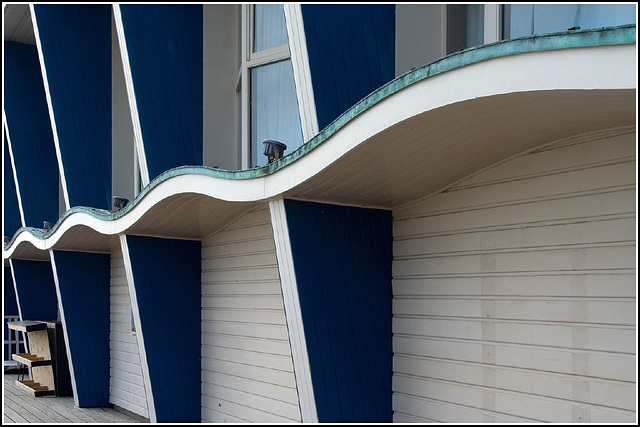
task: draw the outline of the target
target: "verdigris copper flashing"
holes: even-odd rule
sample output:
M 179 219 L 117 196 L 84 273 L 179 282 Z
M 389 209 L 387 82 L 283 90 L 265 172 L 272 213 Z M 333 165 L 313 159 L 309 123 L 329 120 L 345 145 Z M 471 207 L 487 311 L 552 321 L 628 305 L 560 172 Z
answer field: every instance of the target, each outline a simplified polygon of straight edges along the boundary
M 496 58 L 519 54 L 563 49 L 632 44 L 636 43 L 636 26 L 633 24 L 614 27 L 607 27 L 527 36 L 479 46 L 453 53 L 424 66 L 411 70 L 386 84 L 364 98 L 337 118 L 309 141 L 290 154 L 268 165 L 248 170 L 230 171 L 204 166 L 181 166 L 165 171 L 148 184 L 135 199 L 118 212 L 113 212 L 87 207 L 74 207 L 66 211 L 49 231 L 30 227 L 21 227 L 4 247 L 7 252 L 20 233 L 28 232 L 37 238 L 43 240 L 54 234 L 66 218 L 76 213 L 83 213 L 104 221 L 115 220 L 125 215 L 136 206 L 156 186 L 173 177 L 190 174 L 195 174 L 230 180 L 247 180 L 269 175 L 283 168 L 306 154 L 325 141 L 357 116 L 391 95 L 413 84 L 429 77 L 479 62 Z

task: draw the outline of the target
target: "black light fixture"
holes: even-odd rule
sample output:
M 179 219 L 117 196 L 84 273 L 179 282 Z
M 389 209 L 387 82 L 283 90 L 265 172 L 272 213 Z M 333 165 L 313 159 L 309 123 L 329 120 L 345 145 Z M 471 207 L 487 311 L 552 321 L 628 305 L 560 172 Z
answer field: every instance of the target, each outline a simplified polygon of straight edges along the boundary
M 116 196 L 113 196 L 112 201 L 113 199 L 112 203 L 113 211 L 115 212 L 119 211 L 125 207 L 128 204 L 129 200 L 125 198 Z
M 264 150 L 263 154 L 268 157 L 268 164 L 269 164 L 283 157 L 285 149 L 286 151 L 287 146 L 283 143 L 275 140 L 265 139 L 263 141 L 264 146 Z
M 46 221 L 43 221 L 43 228 L 45 231 L 49 231 L 53 226 L 54 224 L 50 222 Z

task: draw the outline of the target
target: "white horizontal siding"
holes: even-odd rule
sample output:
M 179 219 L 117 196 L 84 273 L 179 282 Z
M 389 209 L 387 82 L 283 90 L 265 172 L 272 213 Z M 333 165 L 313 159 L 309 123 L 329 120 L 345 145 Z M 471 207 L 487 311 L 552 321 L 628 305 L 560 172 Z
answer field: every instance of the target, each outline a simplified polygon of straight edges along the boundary
M 636 287 L 635 129 L 626 128 L 586 134 L 549 145 L 497 165 L 467 179 L 441 193 L 394 210 L 393 312 L 394 354 L 393 398 L 394 422 L 635 422 L 636 413 Z
M 300 422 L 300 411 L 279 278 L 269 211 L 265 205 L 244 215 L 217 233 L 202 241 L 202 422 Z
M 122 251 L 118 247 L 111 255 L 110 294 L 110 402 L 111 403 L 148 419 L 149 416 L 136 336 L 131 333 L 130 321 L 131 317 L 131 305 L 125 273 Z

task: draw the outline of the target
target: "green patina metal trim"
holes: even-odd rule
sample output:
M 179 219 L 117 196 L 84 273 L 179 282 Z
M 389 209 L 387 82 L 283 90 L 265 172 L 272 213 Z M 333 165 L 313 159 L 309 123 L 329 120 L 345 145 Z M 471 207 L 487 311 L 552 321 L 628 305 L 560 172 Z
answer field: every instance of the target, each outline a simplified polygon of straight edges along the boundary
M 170 178 L 182 175 L 195 174 L 230 180 L 248 180 L 269 175 L 283 168 L 306 154 L 325 141 L 357 116 L 391 95 L 415 83 L 432 76 L 486 60 L 519 54 L 573 48 L 631 44 L 636 43 L 636 25 L 630 25 L 590 29 L 528 36 L 474 47 L 451 54 L 424 66 L 412 70 L 384 85 L 364 98 L 337 118 L 313 138 L 293 152 L 269 165 L 248 170 L 232 171 L 217 169 L 205 166 L 183 166 L 168 170 L 159 175 L 142 190 L 139 195 L 123 209 L 115 213 L 87 207 L 74 207 L 66 211 L 49 231 L 31 227 L 22 227 L 16 231 L 13 237 L 5 246 L 5 250 L 9 249 L 20 233 L 27 232 L 40 239 L 45 239 L 54 234 L 66 218 L 76 213 L 84 213 L 104 221 L 115 220 L 125 215 L 131 210 L 154 188 Z

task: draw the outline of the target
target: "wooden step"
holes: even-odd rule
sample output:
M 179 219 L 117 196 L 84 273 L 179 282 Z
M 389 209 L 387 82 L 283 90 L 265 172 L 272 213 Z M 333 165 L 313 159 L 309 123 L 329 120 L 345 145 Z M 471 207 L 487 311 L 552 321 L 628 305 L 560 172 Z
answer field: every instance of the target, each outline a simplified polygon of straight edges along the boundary
M 54 395 L 56 391 L 48 389 L 48 387 L 40 385 L 41 384 L 32 380 L 28 380 L 18 381 L 18 379 L 15 383 L 18 388 L 20 388 L 35 397 L 45 396 L 50 395 Z
M 50 366 L 52 363 L 52 361 L 36 355 L 28 353 L 20 353 L 18 354 L 13 354 L 12 359 L 18 362 L 31 367 L 46 366 Z
M 46 330 L 48 325 L 44 322 L 34 321 L 18 321 L 16 322 L 8 322 L 7 325 L 8 329 L 24 332 L 29 332 L 41 330 Z

